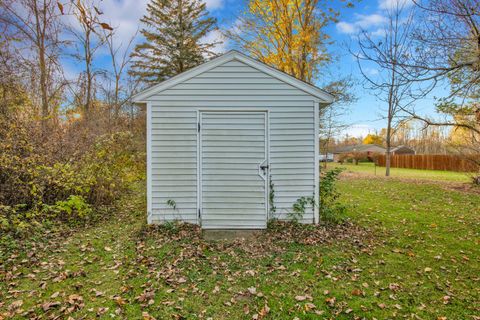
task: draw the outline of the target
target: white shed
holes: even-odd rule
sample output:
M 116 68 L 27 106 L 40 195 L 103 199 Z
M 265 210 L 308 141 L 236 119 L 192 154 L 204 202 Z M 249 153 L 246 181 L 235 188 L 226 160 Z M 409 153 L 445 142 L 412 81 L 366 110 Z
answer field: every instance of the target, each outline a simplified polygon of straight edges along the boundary
M 294 203 L 302 196 L 318 198 L 319 161 L 318 134 L 320 105 L 332 103 L 332 96 L 318 88 L 284 73 L 236 51 L 232 51 L 141 92 L 134 97 L 134 102 L 147 105 L 147 223 L 159 223 L 176 220 L 199 224 L 206 229 L 266 229 L 267 221 L 272 218 L 287 219 Z M 319 220 L 317 208 L 308 207 L 300 222 L 315 223 Z

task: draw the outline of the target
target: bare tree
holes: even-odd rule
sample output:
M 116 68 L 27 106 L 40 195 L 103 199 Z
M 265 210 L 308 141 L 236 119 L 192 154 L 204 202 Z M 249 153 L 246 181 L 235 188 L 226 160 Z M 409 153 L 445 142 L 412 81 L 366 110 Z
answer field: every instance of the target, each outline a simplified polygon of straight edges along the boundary
M 107 85 L 104 87 L 106 103 L 112 108 L 114 120 L 118 122 L 122 110 L 129 101 L 139 83 L 138 79 L 134 79 L 128 78 L 127 69 L 131 62 L 132 58 L 130 52 L 137 33 L 132 36 L 124 48 L 121 43 L 117 45 L 115 42 L 114 32 L 110 33 L 105 32 L 104 36 L 106 40 L 106 44 L 108 48 L 111 62 L 111 76 L 107 76 Z
M 432 0 L 425 3 L 418 1 L 414 1 L 418 10 L 422 14 L 418 21 L 412 34 L 412 48 L 409 57 L 400 63 L 403 77 L 411 83 L 421 83 L 432 88 L 440 84 L 450 84 L 450 94 L 437 100 L 436 109 L 444 118 L 433 118 L 422 115 L 414 110 L 404 110 L 413 118 L 423 122 L 425 128 L 432 126 L 451 127 L 453 131 L 466 131 L 462 134 L 468 139 L 461 139 L 464 143 L 454 145 L 460 155 L 470 160 L 472 156 L 480 153 L 480 106 L 478 102 L 480 95 L 480 0 Z M 480 184 L 480 176 L 473 180 Z M 477 165 L 480 171 L 480 161 Z
M 326 160 L 327 160 L 328 155 L 331 151 L 333 141 L 348 125 L 340 119 L 348 112 L 348 105 L 354 102 L 356 98 L 352 93 L 350 89 L 353 85 L 353 81 L 351 77 L 346 77 L 330 83 L 324 88 L 335 97 L 335 102 L 320 109 L 320 115 L 319 119 L 320 129 L 319 133 L 320 135 L 320 150 L 323 151 Z M 324 166 L 326 169 L 327 163 L 325 160 Z
M 94 1 L 85 1 L 71 2 L 70 13 L 75 19 L 75 23 L 69 26 L 70 33 L 74 36 L 77 49 L 73 56 L 79 61 L 84 64 L 84 69 L 83 74 L 79 77 L 80 87 L 83 89 L 82 96 L 76 98 L 82 101 L 83 110 L 87 119 L 89 118 L 93 107 L 93 103 L 95 99 L 95 92 L 94 88 L 95 78 L 103 71 L 95 68 L 94 59 L 97 52 L 105 43 L 106 39 L 100 31 L 101 29 L 110 31 L 114 31 L 108 24 L 100 21 L 100 17 L 103 13 L 98 8 Z
M 63 82 L 58 80 L 56 77 L 61 67 L 58 61 L 62 43 L 59 38 L 61 29 L 60 25 L 59 14 L 57 10 L 57 3 L 52 0 L 22 0 L 18 1 L 6 0 L 0 2 L 0 22 L 10 33 L 14 37 L 21 40 L 21 43 L 16 46 L 17 52 L 21 54 L 24 62 L 30 69 L 32 76 L 33 92 L 38 91 L 40 99 L 40 113 L 42 121 L 42 129 L 46 130 L 48 121 L 56 110 L 54 108 L 54 100 L 57 99 L 63 86 Z M 33 98 L 37 95 L 33 93 Z
M 2 75 L 0 78 L 0 116 L 10 120 L 14 116 L 19 114 L 20 106 L 28 100 L 27 92 L 25 84 L 26 74 L 21 60 L 18 56 L 14 47 L 11 43 L 13 40 L 9 38 L 8 32 L 4 26 L 0 35 L 0 74 Z
M 392 136 L 396 126 L 397 122 L 400 118 L 403 110 L 407 110 L 423 93 L 415 93 L 414 83 L 403 76 L 403 65 L 410 55 L 411 46 L 412 40 L 410 36 L 413 28 L 413 23 L 414 11 L 406 8 L 407 1 L 396 1 L 393 7 L 387 10 L 387 22 L 383 30 L 383 35 L 379 37 L 371 34 L 366 31 L 361 32 L 358 39 L 359 52 L 353 53 L 357 59 L 359 67 L 365 81 L 367 89 L 374 91 L 379 99 L 387 104 L 387 108 L 385 117 L 387 122 L 386 135 L 386 176 L 390 176 L 390 164 L 392 141 Z M 370 75 L 367 70 L 372 67 L 379 71 L 379 75 Z

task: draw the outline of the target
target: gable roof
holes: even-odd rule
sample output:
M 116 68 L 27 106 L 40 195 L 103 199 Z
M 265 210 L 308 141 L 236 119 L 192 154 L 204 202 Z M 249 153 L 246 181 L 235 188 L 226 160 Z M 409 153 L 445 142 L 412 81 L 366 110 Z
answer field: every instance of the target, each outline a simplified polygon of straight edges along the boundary
M 171 78 L 144 90 L 138 93 L 132 97 L 133 102 L 138 103 L 145 103 L 152 95 L 157 94 L 175 85 L 188 80 L 198 75 L 232 60 L 237 60 L 277 79 L 293 86 L 319 99 L 323 103 L 333 103 L 334 96 L 319 88 L 272 67 L 237 51 L 233 50 L 200 65 L 177 75 Z
M 354 152 L 372 152 L 383 153 L 387 150 L 386 149 L 378 145 L 374 144 L 361 144 L 357 145 L 352 145 L 348 146 L 340 147 L 334 150 L 333 153 L 336 154 Z
M 414 152 L 416 151 L 412 148 L 404 145 L 400 145 L 400 146 L 395 147 L 391 149 L 391 152 L 396 152 L 401 150 L 404 151 L 409 151 Z

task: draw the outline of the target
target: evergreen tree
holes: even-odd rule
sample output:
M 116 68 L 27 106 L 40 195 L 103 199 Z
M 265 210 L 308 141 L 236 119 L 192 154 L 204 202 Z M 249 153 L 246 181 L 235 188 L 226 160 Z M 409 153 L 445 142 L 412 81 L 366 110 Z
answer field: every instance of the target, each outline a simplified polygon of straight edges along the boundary
M 152 0 L 147 6 L 147 14 L 140 20 L 147 26 L 140 31 L 146 41 L 136 46 L 132 55 L 133 61 L 130 74 L 149 84 L 160 82 L 182 72 L 203 63 L 206 57 L 214 55 L 211 49 L 219 42 L 205 43 L 201 41 L 208 33 L 216 29 L 216 19 L 208 16 L 206 5 L 199 0 Z

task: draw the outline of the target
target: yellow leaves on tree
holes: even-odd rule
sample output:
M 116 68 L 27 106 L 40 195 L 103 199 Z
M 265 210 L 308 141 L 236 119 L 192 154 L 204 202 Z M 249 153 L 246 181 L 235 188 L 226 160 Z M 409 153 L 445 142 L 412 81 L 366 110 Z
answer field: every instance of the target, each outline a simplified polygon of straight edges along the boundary
M 380 145 L 383 143 L 383 139 L 381 136 L 373 134 L 369 134 L 363 139 L 362 143 L 365 144 L 375 144 Z
M 325 45 L 329 37 L 321 31 L 327 24 L 335 19 L 337 14 L 334 10 L 324 9 L 327 5 L 319 5 L 320 0 L 249 0 L 248 11 L 242 19 L 236 31 L 227 32 L 227 36 L 233 39 L 252 55 L 261 61 L 304 81 L 311 82 L 315 76 L 319 66 L 330 60 L 330 55 L 326 52 Z
M 473 145 L 480 140 L 480 134 L 476 131 L 462 125 L 468 126 L 473 128 L 477 127 L 480 132 L 480 111 L 477 111 L 478 113 L 471 112 L 470 114 L 462 115 L 455 115 L 454 117 L 455 123 L 459 124 L 453 127 L 450 133 L 450 139 L 452 144 L 457 145 Z

